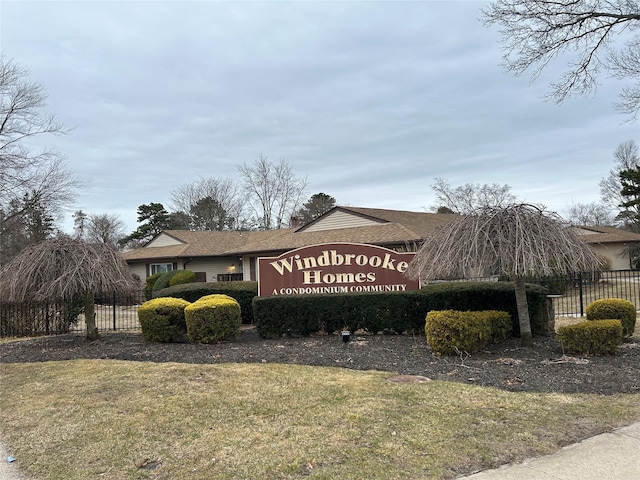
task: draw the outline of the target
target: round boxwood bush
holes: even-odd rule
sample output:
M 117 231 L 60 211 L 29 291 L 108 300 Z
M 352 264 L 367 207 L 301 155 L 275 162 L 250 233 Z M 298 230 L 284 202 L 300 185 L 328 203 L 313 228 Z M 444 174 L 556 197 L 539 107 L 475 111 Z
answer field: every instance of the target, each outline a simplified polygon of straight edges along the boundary
M 241 322 L 240 306 L 236 300 L 229 296 L 221 294 L 206 295 L 185 308 L 185 316 L 189 341 L 193 343 L 215 343 L 238 335 L 240 330 Z
M 142 304 L 138 310 L 138 317 L 142 330 L 143 338 L 148 341 L 169 343 L 185 341 L 187 330 L 185 318 L 185 308 L 191 303 L 182 299 L 167 297 L 163 297 L 150 300 Z
M 621 321 L 623 330 L 623 337 L 629 337 L 634 333 L 636 321 L 636 308 L 632 302 L 618 298 L 609 298 L 592 301 L 586 308 L 586 316 L 587 320 L 594 320 L 617 319 Z
M 187 284 L 195 282 L 196 276 L 194 272 L 189 270 L 179 270 L 170 278 L 169 282 L 169 286 L 173 286 L 183 284 Z
M 156 273 L 146 278 L 146 285 L 144 291 L 146 300 L 150 300 L 152 298 L 152 294 L 154 285 L 160 276 L 162 276 L 162 273 Z
M 180 272 L 179 270 L 174 270 L 162 273 L 160 276 L 155 282 L 152 289 L 152 294 L 159 290 L 163 289 L 168 287 L 171 280 L 173 276 L 174 276 Z

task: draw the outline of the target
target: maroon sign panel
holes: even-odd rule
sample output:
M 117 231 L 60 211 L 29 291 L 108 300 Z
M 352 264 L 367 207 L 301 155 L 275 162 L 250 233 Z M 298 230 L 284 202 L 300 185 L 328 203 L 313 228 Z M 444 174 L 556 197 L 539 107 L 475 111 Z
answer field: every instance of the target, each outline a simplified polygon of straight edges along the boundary
M 420 288 L 418 280 L 409 280 L 405 275 L 409 263 L 416 253 L 399 253 L 386 248 L 366 244 L 344 243 L 328 243 L 299 248 L 288 252 L 278 257 L 258 258 L 258 296 L 314 294 L 325 294 L 359 292 L 386 292 L 416 290 Z

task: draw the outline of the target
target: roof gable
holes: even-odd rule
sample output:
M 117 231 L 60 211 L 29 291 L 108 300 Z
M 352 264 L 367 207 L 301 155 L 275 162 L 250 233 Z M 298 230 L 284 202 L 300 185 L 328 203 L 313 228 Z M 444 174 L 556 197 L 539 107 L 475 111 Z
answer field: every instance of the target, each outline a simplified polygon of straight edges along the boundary
M 281 235 L 289 230 L 255 231 L 202 231 L 168 230 L 160 234 L 144 247 L 128 251 L 123 254 L 125 260 L 141 260 L 171 257 L 181 258 L 202 257 L 210 257 L 230 255 L 228 252 L 242 247 L 248 244 L 256 243 L 275 236 Z M 160 241 L 155 242 L 156 238 Z
M 164 247 L 169 246 L 183 245 L 187 243 L 179 239 L 165 231 L 163 231 L 157 235 L 146 244 L 145 247 L 146 248 Z
M 363 214 L 355 210 L 343 207 L 334 207 L 326 213 L 298 229 L 297 232 L 309 232 L 366 226 L 379 225 L 387 222 L 386 220 Z
M 298 229 L 287 229 L 264 231 L 196 231 L 174 230 L 163 231 L 144 247 L 126 252 L 122 255 L 129 261 L 139 261 L 174 258 L 219 257 L 246 254 L 272 253 L 321 243 L 338 242 L 362 243 L 385 246 L 420 243 L 444 224 L 460 219 L 461 215 L 351 207 L 335 207 L 319 218 Z M 612 227 L 577 226 L 573 227 L 586 243 L 593 244 L 633 243 L 640 242 L 640 234 Z
M 290 230 L 280 235 L 241 247 L 227 253 L 236 254 L 248 254 L 284 251 L 311 245 L 327 243 L 360 243 L 384 246 L 389 245 L 397 245 L 419 243 L 422 239 L 413 232 L 398 224 L 387 223 L 385 224 L 317 231 L 294 231 Z
M 379 245 L 419 244 L 442 225 L 463 218 L 458 215 L 351 207 L 335 207 L 312 222 L 296 230 L 290 230 L 281 236 L 273 237 L 255 244 L 248 244 L 232 251 L 234 254 L 282 251 L 309 245 L 331 242 L 349 242 Z
M 331 242 L 348 242 L 386 245 L 419 244 L 439 227 L 461 217 L 456 215 L 363 208 L 359 207 L 336 207 L 312 222 L 298 229 L 287 229 L 264 231 L 199 231 L 169 230 L 163 232 L 142 248 L 124 253 L 125 259 L 139 261 L 170 257 L 179 258 L 229 256 L 234 255 L 283 251 L 310 245 Z

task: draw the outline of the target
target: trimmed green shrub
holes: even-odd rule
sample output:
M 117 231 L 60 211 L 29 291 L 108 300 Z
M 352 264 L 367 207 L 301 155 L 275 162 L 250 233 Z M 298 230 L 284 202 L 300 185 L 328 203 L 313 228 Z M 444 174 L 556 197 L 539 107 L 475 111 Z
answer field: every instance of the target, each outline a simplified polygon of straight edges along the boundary
M 558 330 L 557 337 L 566 352 L 582 354 L 613 354 L 617 352 L 619 346 L 622 342 L 623 334 L 623 329 L 622 322 L 618 319 L 604 319 L 602 320 L 591 320 L 561 327 Z
M 173 286 L 177 285 L 193 283 L 196 279 L 196 276 L 194 272 L 189 270 L 179 270 L 169 279 L 169 286 Z
M 330 333 L 346 327 L 352 331 L 364 329 L 373 334 L 385 331 L 392 331 L 399 334 L 406 332 L 424 332 L 425 318 L 429 311 L 450 309 L 463 311 L 494 310 L 506 311 L 511 316 L 513 334 L 519 335 L 519 328 L 513 283 L 503 282 L 447 282 L 424 287 L 419 291 L 361 293 L 259 297 L 253 299 L 253 310 L 258 334 L 264 338 L 273 336 L 292 335 L 306 335 L 322 331 Z M 551 300 L 547 298 L 546 289 L 536 285 L 526 285 L 532 331 L 536 335 L 550 335 L 554 333 Z
M 147 277 L 146 281 L 146 285 L 144 290 L 145 292 L 145 296 L 146 300 L 150 300 L 152 297 L 153 286 L 161 275 L 163 274 L 161 273 L 157 273 Z
M 373 334 L 385 331 L 392 331 L 399 334 L 409 331 L 420 332 L 424 330 L 425 304 L 425 297 L 415 292 L 360 293 L 321 295 L 274 296 L 268 297 L 255 297 L 253 301 L 253 309 L 258 334 L 262 337 L 308 335 L 318 332 L 332 333 L 346 328 L 352 332 L 363 328 Z
M 555 275 L 543 276 L 525 276 L 523 279 L 525 283 L 534 284 L 539 285 L 547 289 L 549 295 L 564 295 L 569 285 L 573 283 L 574 279 L 572 274 L 553 274 Z M 500 274 L 498 281 L 501 282 L 513 282 L 513 275 Z
M 226 295 L 215 294 L 205 296 L 185 308 L 185 313 L 188 337 L 190 342 L 195 343 L 215 343 L 238 335 L 240 330 L 241 322 L 241 315 L 240 306 L 236 300 Z
M 506 338 L 511 330 L 511 320 L 508 312 L 498 311 L 466 311 L 466 312 L 451 310 L 437 311 L 433 310 L 427 314 L 425 330 L 427 342 L 433 351 L 438 354 L 451 355 L 458 354 L 462 352 L 471 353 L 477 351 L 496 339 Z
M 499 341 L 508 338 L 512 332 L 512 323 L 510 315 L 506 312 L 493 310 L 481 311 L 476 312 L 476 315 L 480 320 L 488 322 L 491 326 L 491 337 L 492 341 Z
M 556 275 L 552 276 L 543 277 L 539 280 L 540 284 L 549 290 L 549 294 L 558 295 L 563 295 L 566 293 L 569 282 L 569 277 L 566 275 Z M 533 284 L 533 281 L 529 282 Z
M 514 336 L 520 336 L 519 320 L 515 298 L 515 288 L 513 282 L 443 282 L 424 286 L 420 291 L 428 297 L 425 314 L 431 310 L 441 310 L 452 309 L 462 311 L 498 310 L 508 312 L 512 321 L 512 331 Z M 548 305 L 552 302 L 547 298 L 548 290 L 541 285 L 525 284 L 532 334 L 534 335 L 549 336 L 554 334 L 553 322 L 554 318 Z
M 185 320 L 185 308 L 191 303 L 182 299 L 166 297 L 164 298 L 152 299 L 142 304 L 138 310 L 138 317 L 142 330 L 143 338 L 148 341 L 169 343 L 170 342 L 182 342 L 186 340 L 187 328 Z
M 254 320 L 252 301 L 257 294 L 257 282 L 243 281 L 233 281 L 231 282 L 198 282 L 189 284 L 177 285 L 153 292 L 153 297 L 171 297 L 182 298 L 193 303 L 204 296 L 214 294 L 225 294 L 235 299 L 240 305 L 243 324 L 252 324 Z
M 168 287 L 170 282 L 171 278 L 180 272 L 179 270 L 173 270 L 166 272 L 162 273 L 158 279 L 155 282 L 152 289 L 152 294 L 155 298 L 155 292 Z
M 623 330 L 623 337 L 630 337 L 634 333 L 636 321 L 636 308 L 632 302 L 618 298 L 609 298 L 592 301 L 586 308 L 586 316 L 587 320 L 619 319 L 621 321 Z

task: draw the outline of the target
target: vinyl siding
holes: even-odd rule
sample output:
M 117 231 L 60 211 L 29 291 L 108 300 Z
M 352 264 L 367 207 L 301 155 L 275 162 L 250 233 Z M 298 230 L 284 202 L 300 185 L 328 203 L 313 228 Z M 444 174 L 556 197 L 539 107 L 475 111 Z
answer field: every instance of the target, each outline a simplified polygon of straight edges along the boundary
M 374 220 L 338 210 L 327 215 L 314 224 L 302 229 L 304 230 L 302 231 L 309 232 L 338 229 L 356 227 L 377 225 L 388 222 Z
M 228 257 L 212 258 L 207 258 L 190 260 L 186 265 L 185 268 L 194 272 L 206 272 L 206 282 L 215 282 L 218 274 L 239 273 L 243 273 L 237 257 Z M 234 270 L 230 270 L 230 264 L 236 265 Z
M 605 268 L 612 270 L 623 270 L 630 269 L 630 260 L 628 251 L 626 245 L 616 244 L 595 244 L 590 246 L 598 256 L 599 255 L 606 257 L 611 264 Z
M 136 275 L 140 278 L 142 283 L 144 283 L 145 282 L 147 277 L 146 266 L 143 262 L 142 264 L 130 264 L 129 267 L 132 273 Z
M 147 245 L 143 248 L 155 247 L 159 247 L 179 245 L 183 245 L 183 243 L 172 237 L 163 233 L 158 236 L 158 237 L 154 239 Z

